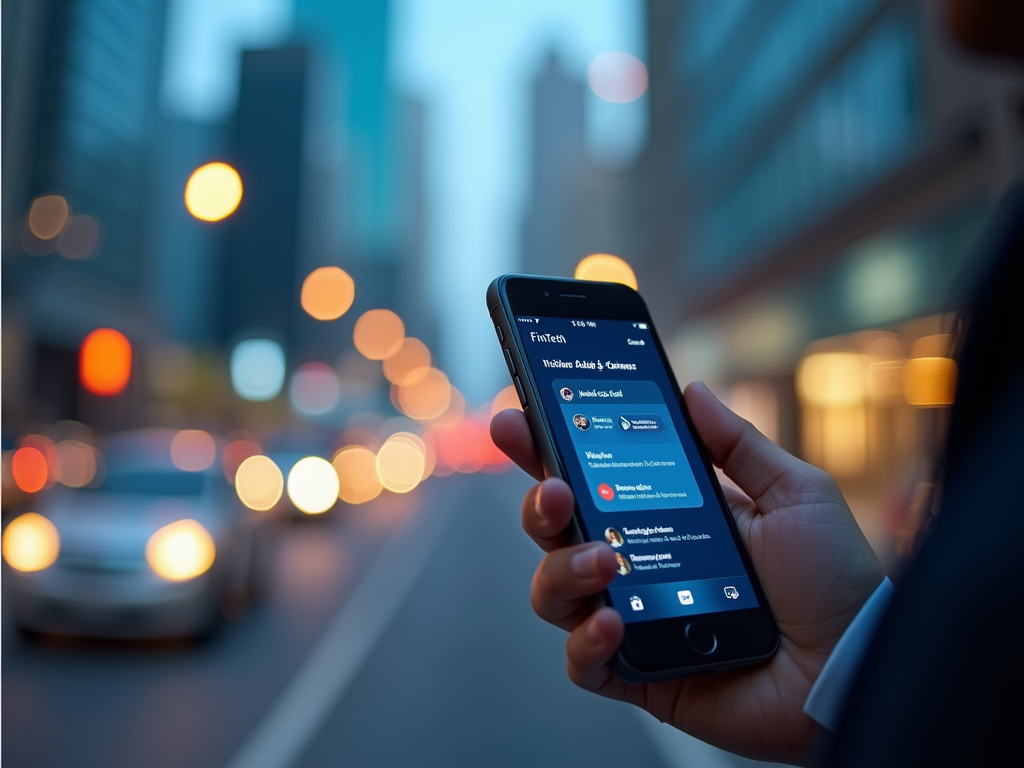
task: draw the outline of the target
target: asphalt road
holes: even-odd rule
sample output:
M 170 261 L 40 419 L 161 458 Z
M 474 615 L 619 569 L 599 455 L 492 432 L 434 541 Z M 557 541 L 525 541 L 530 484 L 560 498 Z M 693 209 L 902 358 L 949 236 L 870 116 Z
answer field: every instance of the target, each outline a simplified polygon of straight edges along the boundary
M 215 638 L 203 643 L 116 643 L 50 638 L 27 643 L 3 616 L 3 760 L 7 768 L 47 766 L 181 768 L 317 768 L 321 766 L 528 766 L 607 765 L 656 767 L 749 765 L 682 737 L 624 705 L 600 699 L 574 688 L 564 674 L 564 635 L 535 618 L 529 606 L 529 581 L 540 554 L 518 527 L 518 503 L 528 483 L 519 472 L 432 480 L 408 496 L 384 498 L 362 507 L 335 510 L 330 519 L 293 522 L 280 526 L 271 593 L 261 607 L 227 624 Z

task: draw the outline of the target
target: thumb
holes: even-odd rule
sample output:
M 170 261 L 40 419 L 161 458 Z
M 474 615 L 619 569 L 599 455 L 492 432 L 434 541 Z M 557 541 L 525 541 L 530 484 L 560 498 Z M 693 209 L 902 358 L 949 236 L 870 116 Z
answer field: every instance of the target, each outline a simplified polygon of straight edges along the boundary
M 818 474 L 825 474 L 788 453 L 759 432 L 753 425 L 730 410 L 701 382 L 693 382 L 684 389 L 684 400 L 697 432 L 707 448 L 713 462 L 746 494 L 765 511 L 790 501 L 784 494 L 785 489 L 814 480 Z

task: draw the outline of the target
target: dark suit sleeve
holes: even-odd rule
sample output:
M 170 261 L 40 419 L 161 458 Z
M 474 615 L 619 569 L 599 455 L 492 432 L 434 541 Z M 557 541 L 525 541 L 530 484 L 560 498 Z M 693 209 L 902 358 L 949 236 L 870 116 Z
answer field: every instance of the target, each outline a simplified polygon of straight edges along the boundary
M 1024 188 L 1018 188 L 1008 196 L 986 241 L 991 265 L 968 315 L 960 366 L 957 401 L 952 414 L 941 509 L 923 546 L 897 582 L 896 591 L 844 709 L 837 735 L 827 749 L 823 763 L 829 766 L 1024 765 L 1024 443 L 1024 283 L 1021 270 L 1024 240 Z

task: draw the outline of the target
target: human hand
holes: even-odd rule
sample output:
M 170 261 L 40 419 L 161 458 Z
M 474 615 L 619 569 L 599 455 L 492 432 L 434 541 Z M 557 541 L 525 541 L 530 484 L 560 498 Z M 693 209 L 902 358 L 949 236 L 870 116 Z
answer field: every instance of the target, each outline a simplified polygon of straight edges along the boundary
M 522 506 L 522 527 L 546 553 L 534 576 L 531 593 L 533 609 L 543 619 L 570 632 L 567 644 L 567 672 L 578 686 L 610 698 L 627 701 L 706 742 L 751 757 L 798 763 L 805 760 L 816 725 L 802 712 L 806 696 L 840 637 L 885 574 L 831 476 L 787 453 L 722 404 L 701 382 L 688 385 L 683 395 L 696 429 L 714 462 L 743 492 L 724 489 L 740 534 L 782 633 L 778 651 L 764 664 L 735 671 L 648 684 L 627 684 L 608 667 L 623 637 L 624 625 L 616 610 L 604 606 L 591 614 L 587 600 L 614 580 L 617 565 L 611 548 L 602 541 L 565 547 L 565 532 L 572 519 L 574 500 L 569 485 L 558 479 L 543 480 L 528 491 Z M 508 409 L 496 415 L 490 424 L 493 442 L 538 481 L 545 476 L 523 413 Z

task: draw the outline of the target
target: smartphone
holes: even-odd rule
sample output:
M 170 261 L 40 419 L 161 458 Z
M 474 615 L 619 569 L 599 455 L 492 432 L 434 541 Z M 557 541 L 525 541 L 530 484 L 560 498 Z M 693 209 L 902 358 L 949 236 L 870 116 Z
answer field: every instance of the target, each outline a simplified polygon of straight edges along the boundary
M 607 542 L 614 549 L 619 572 L 599 600 L 618 611 L 625 623 L 625 635 L 612 666 L 628 682 L 646 682 L 752 664 L 771 657 L 778 645 L 778 629 L 734 522 L 707 453 L 694 428 L 645 303 L 636 291 L 621 284 L 511 275 L 496 278 L 487 289 L 488 310 L 546 473 L 566 480 L 575 492 L 574 540 Z

